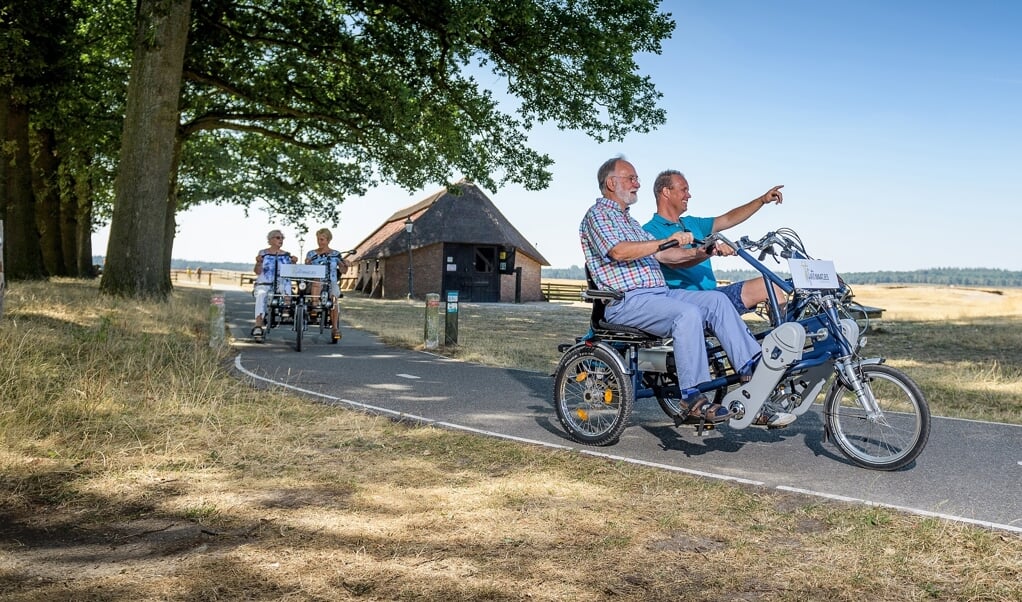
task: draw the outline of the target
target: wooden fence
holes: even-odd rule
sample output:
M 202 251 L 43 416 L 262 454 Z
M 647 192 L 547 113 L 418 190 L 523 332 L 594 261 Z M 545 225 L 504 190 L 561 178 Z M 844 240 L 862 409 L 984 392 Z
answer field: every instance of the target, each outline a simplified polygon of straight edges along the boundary
M 542 281 L 541 286 L 542 293 L 546 301 L 581 301 L 581 293 L 588 288 L 584 284 L 561 283 Z

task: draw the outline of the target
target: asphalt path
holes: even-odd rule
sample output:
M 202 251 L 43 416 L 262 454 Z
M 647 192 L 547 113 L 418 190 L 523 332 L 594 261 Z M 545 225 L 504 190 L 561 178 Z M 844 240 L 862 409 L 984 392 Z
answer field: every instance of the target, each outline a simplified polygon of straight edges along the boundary
M 913 464 L 896 472 L 873 471 L 853 466 L 832 443 L 824 441 L 821 415 L 811 410 L 786 429 L 769 430 L 753 427 L 738 431 L 724 426 L 699 438 L 691 426 L 675 428 L 653 399 L 638 400 L 629 426 L 616 445 L 596 448 L 570 442 L 559 425 L 552 403 L 552 376 L 528 371 L 479 366 L 424 352 L 388 347 L 366 331 L 343 327 L 343 339 L 336 345 L 329 344 L 329 332 L 319 334 L 318 327 L 309 330 L 301 353 L 295 351 L 294 333 L 287 325 L 270 331 L 264 344 L 255 344 L 248 334 L 252 325 L 253 297 L 245 292 L 227 290 L 225 294 L 227 322 L 237 354 L 234 368 L 259 386 L 281 386 L 326 403 L 543 446 L 575 450 L 584 456 L 597 456 L 778 490 L 849 502 L 875 505 L 1022 534 L 1022 426 L 934 417 L 928 445 Z

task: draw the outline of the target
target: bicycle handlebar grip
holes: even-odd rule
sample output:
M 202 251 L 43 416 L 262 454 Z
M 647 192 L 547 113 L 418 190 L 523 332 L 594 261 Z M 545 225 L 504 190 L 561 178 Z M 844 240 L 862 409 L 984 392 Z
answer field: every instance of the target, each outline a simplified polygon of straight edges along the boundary
M 671 248 L 678 246 L 679 242 L 675 238 L 662 243 L 658 246 L 658 250 L 662 251 Z

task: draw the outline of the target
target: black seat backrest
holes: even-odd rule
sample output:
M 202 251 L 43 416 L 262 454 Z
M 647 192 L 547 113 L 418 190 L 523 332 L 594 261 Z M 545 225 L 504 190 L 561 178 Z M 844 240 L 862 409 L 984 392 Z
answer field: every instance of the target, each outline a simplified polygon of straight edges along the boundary
M 599 290 L 587 265 L 585 269 L 588 287 L 589 289 L 583 295 L 584 300 L 593 304 L 591 315 L 591 328 L 595 331 L 608 331 L 614 333 L 625 334 L 653 339 L 658 337 L 640 329 L 624 325 L 611 323 L 605 320 L 605 313 L 606 305 L 611 301 L 623 299 L 625 294 L 615 290 Z

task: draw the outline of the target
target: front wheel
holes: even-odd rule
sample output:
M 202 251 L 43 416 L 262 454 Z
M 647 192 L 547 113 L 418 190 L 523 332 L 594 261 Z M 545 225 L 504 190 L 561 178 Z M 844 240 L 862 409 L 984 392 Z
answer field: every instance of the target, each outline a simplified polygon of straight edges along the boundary
M 562 358 L 555 373 L 553 397 L 557 415 L 562 425 L 572 439 L 581 443 L 600 446 L 616 443 L 625 427 L 634 405 L 634 392 L 631 378 L 622 371 L 610 351 L 600 347 L 580 347 L 567 352 Z
M 927 442 L 930 428 L 930 414 L 927 401 L 916 383 L 906 374 L 895 368 L 881 364 L 863 364 L 854 369 L 862 384 L 864 396 L 873 400 L 880 412 L 873 417 L 863 408 L 855 394 L 840 378 L 836 379 L 824 402 L 824 410 L 827 428 L 841 452 L 858 466 L 879 470 L 893 471 L 908 465 L 920 454 Z
M 296 351 L 300 352 L 302 351 L 303 339 L 307 318 L 304 303 L 300 302 L 295 304 L 294 317 L 294 327 L 296 331 Z

